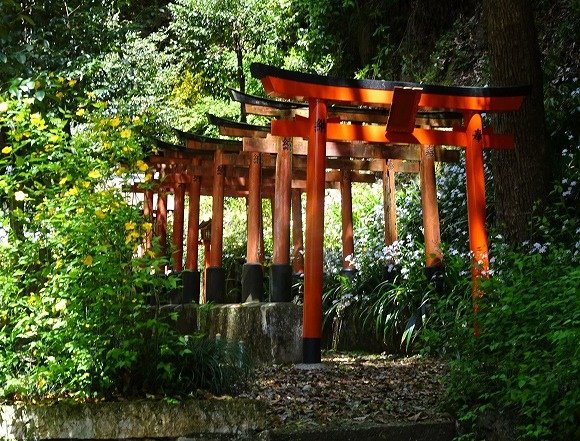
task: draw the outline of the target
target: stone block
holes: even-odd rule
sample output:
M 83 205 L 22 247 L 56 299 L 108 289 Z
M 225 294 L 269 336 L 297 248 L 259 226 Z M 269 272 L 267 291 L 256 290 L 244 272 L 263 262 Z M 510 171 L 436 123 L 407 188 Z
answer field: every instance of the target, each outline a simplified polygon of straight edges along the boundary
M 285 363 L 298 363 L 302 361 L 302 306 L 291 303 L 270 303 L 250 302 L 242 304 L 218 305 L 208 310 L 199 310 L 200 316 L 198 318 L 199 330 L 210 336 L 220 335 L 224 338 L 235 341 L 243 341 L 245 348 L 254 362 L 274 364 Z

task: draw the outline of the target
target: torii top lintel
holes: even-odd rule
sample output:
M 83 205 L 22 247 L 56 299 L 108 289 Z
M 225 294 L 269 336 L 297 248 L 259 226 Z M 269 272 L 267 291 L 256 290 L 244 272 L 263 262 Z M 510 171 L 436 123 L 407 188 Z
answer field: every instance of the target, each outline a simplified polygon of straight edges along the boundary
M 529 94 L 530 86 L 492 87 L 460 87 L 376 80 L 366 80 L 344 79 L 290 71 L 259 63 L 252 63 L 251 72 L 253 76 L 261 80 L 267 93 L 274 96 L 299 99 L 304 98 L 322 99 L 331 102 L 340 102 L 365 105 L 382 106 L 391 106 L 393 102 L 393 96 L 396 88 L 419 90 L 418 108 L 443 109 L 466 111 L 513 111 L 519 108 L 525 95 Z

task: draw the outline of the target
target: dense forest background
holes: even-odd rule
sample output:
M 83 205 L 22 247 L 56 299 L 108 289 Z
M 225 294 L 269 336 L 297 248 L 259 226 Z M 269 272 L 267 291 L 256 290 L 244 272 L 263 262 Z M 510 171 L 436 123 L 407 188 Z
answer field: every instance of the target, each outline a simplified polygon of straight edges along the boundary
M 0 358 L 0 396 L 10 399 L 71 396 L 84 399 L 123 392 L 184 390 L 201 386 L 183 372 L 199 374 L 199 354 L 209 347 L 179 340 L 164 324 L 148 318 L 144 298 L 167 289 L 168 280 L 151 277 L 151 270 L 168 263 L 155 252 L 135 260 L 134 253 L 152 227 L 109 183 L 153 178 L 144 160 L 158 138 L 175 143 L 174 129 L 216 136 L 205 113 L 260 123 L 259 118 L 244 115 L 229 98 L 229 87 L 262 96 L 262 85 L 248 74 L 252 62 L 341 77 L 370 78 L 471 86 L 530 84 L 533 91 L 518 114 L 493 119 L 485 115 L 485 124 L 516 135 L 515 151 L 486 154 L 487 202 L 493 275 L 481 288 L 486 292 L 478 319 L 484 331 L 480 339 L 471 338 L 473 315 L 469 288 L 464 164 L 438 166 L 438 192 L 446 268 L 444 288 L 424 276 L 419 183 L 414 176 L 399 176 L 397 198 L 399 241 L 390 250 L 383 247 L 381 186 L 353 186 L 356 279 L 340 278 L 340 201 L 331 194 L 327 197 L 325 251 L 325 314 L 329 322 L 341 322 L 348 315 L 371 325 L 381 337 L 399 347 L 450 358 L 448 407 L 469 427 L 488 414 L 509 418 L 526 439 L 572 439 L 579 425 L 580 331 L 580 184 L 580 4 L 575 0 L 400 1 L 396 0 L 74 0 L 66 1 L 3 0 L 0 6 L 0 343 L 7 351 Z M 227 263 L 245 255 L 244 201 L 229 199 L 224 240 Z M 394 256 L 399 264 L 397 279 L 392 284 L 382 281 L 383 264 Z
M 171 127 L 199 133 L 213 133 L 204 116 L 207 111 L 226 117 L 246 119 L 228 98 L 228 87 L 261 95 L 261 85 L 248 75 L 250 62 L 259 61 L 287 68 L 344 77 L 360 77 L 460 85 L 533 84 L 533 110 L 525 110 L 529 125 L 518 133 L 520 155 L 494 153 L 493 173 L 496 177 L 496 201 L 498 224 L 506 226 L 504 233 L 510 241 L 529 239 L 528 223 L 534 201 L 546 198 L 562 167 L 561 153 L 577 147 L 578 107 L 578 3 L 570 1 L 507 2 L 486 1 L 408 2 L 380 0 L 358 1 L 299 0 L 239 1 L 182 1 L 3 2 L 1 24 L 0 81 L 17 88 L 25 78 L 38 78 L 57 73 L 77 79 L 76 90 L 93 92 L 98 100 L 107 101 L 110 111 L 149 115 L 148 131 L 155 136 L 171 135 Z M 530 29 L 528 42 L 516 40 L 522 29 Z M 500 128 L 517 133 L 513 126 L 501 121 Z M 515 197 L 508 187 L 518 187 L 522 195 Z M 516 21 L 502 23 L 501 17 L 514 16 Z M 541 58 L 535 59 L 537 49 Z

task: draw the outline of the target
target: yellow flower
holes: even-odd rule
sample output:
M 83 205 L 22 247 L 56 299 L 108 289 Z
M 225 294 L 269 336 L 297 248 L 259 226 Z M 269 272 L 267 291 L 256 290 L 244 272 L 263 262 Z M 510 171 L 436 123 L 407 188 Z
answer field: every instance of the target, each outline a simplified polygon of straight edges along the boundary
M 114 127 L 118 127 L 120 124 L 120 120 L 117 116 L 110 121 L 111 126 Z
M 138 233 L 135 231 L 130 231 L 128 235 L 126 237 L 125 244 L 128 244 L 139 237 L 139 233 Z
M 134 118 L 133 116 L 132 122 L 135 124 L 139 124 L 141 121 L 139 116 L 135 116 Z
M 88 177 L 92 179 L 97 179 L 101 177 L 101 175 L 99 171 L 97 170 L 93 170 L 88 173 Z
M 59 185 L 64 185 L 68 179 L 68 177 L 64 177 L 59 181 Z
M 131 129 L 125 129 L 121 131 L 121 137 L 126 139 L 131 137 L 132 132 Z
M 58 91 L 56 94 L 57 99 L 60 100 L 62 99 L 64 95 L 62 91 Z
M 128 231 L 134 230 L 136 227 L 136 226 L 135 222 L 130 221 L 126 223 L 125 224 L 125 230 Z
M 77 80 L 73 79 L 72 79 L 68 81 L 68 85 L 71 87 L 73 87 L 77 82 Z
M 76 115 L 79 116 L 83 116 L 85 114 L 85 110 L 84 108 L 80 108 L 76 111 Z
M 8 109 L 8 103 L 6 102 L 0 102 L 0 112 L 6 112 Z
M 84 257 L 82 262 L 85 266 L 89 266 L 92 265 L 93 261 L 93 257 L 90 255 L 88 255 Z
M 64 77 L 60 76 L 59 76 L 57 80 L 58 80 L 58 82 L 62 84 L 62 82 L 63 84 L 65 80 Z
M 144 182 L 146 182 L 150 181 L 153 177 L 154 176 L 150 173 L 147 173 L 144 178 Z
M 83 185 L 84 188 L 89 188 L 90 186 L 90 182 L 88 181 L 83 181 L 82 185 Z
M 16 201 L 24 201 L 27 197 L 28 195 L 22 191 L 16 191 L 14 195 Z
M 73 196 L 78 194 L 78 189 L 77 187 L 73 187 L 67 191 L 66 194 L 70 196 Z
M 141 171 L 145 171 L 148 169 L 148 165 L 143 161 L 142 160 L 138 160 L 136 163 L 136 167 Z
M 76 213 L 78 214 L 82 214 L 84 212 L 84 208 L 83 207 L 79 207 L 78 209 L 77 207 Z
M 95 210 L 95 214 L 99 219 L 103 219 L 105 217 L 105 213 L 101 210 L 99 209 L 97 209 Z
M 96 98 L 96 94 L 93 92 L 87 92 L 87 97 L 92 99 Z
M 143 223 L 142 227 L 145 232 L 151 232 L 152 230 L 152 223 L 148 222 L 144 222 L 146 223 Z
M 119 167 L 115 172 L 116 175 L 118 176 L 122 176 L 126 171 L 127 170 L 123 167 Z
M 9 146 L 6 146 L 1 150 L 3 154 L 7 154 L 11 153 L 13 149 Z

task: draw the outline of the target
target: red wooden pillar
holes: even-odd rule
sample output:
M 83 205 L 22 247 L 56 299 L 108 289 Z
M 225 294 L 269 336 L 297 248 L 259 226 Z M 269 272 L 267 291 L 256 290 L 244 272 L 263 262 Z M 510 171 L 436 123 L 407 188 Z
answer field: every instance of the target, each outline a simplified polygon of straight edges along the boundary
M 223 162 L 223 150 L 216 150 L 214 156 L 214 164 L 212 202 L 211 244 L 210 247 L 210 265 L 206 270 L 206 299 L 208 302 L 225 303 L 225 272 L 222 266 L 223 240 L 224 191 L 225 169 Z
M 421 145 L 420 177 L 421 191 L 421 198 L 426 259 L 426 273 L 429 280 L 434 280 L 438 283 L 438 287 L 442 288 L 441 280 L 443 268 L 443 258 L 441 249 L 440 232 L 440 226 L 438 210 L 435 170 L 435 158 L 434 147 L 429 145 Z
M 480 278 L 486 275 L 489 268 L 488 249 L 488 242 L 485 224 L 485 185 L 483 151 L 483 132 L 481 115 L 477 113 L 464 113 L 466 129 L 467 146 L 466 151 L 466 173 L 467 195 L 469 242 L 472 255 L 472 297 L 474 304 L 474 310 L 476 314 L 479 308 L 478 303 L 483 294 L 478 285 Z M 477 320 L 474 324 L 474 334 L 478 336 L 480 332 Z
M 156 230 L 156 234 L 159 238 L 160 250 L 162 256 L 167 258 L 167 195 L 164 189 L 160 188 L 158 193 L 157 202 Z M 163 272 L 166 269 L 162 268 Z
M 320 363 L 321 359 L 323 268 L 324 203 L 325 191 L 325 179 L 327 104 L 324 100 L 312 99 L 309 102 L 309 132 L 307 166 L 306 238 L 305 243 L 305 281 L 303 321 L 303 362 L 309 364 Z
M 384 203 L 385 243 L 386 247 L 392 245 L 397 239 L 396 218 L 395 179 L 394 160 L 386 159 L 383 170 L 383 191 Z
M 246 262 L 243 267 L 242 274 L 242 299 L 245 302 L 258 301 L 263 301 L 263 268 L 261 263 L 263 254 L 261 247 L 262 237 L 261 227 L 262 223 L 261 178 L 261 154 L 255 152 L 250 154 L 250 160 L 248 182 L 247 227 L 247 241 Z
M 395 160 L 389 159 L 385 159 L 382 178 L 383 184 L 384 227 L 385 245 L 389 248 L 397 239 L 396 210 L 395 172 Z M 393 256 L 389 256 L 386 261 L 383 270 L 383 277 L 385 281 L 393 282 L 398 274 L 397 263 Z
M 300 275 L 304 273 L 304 254 L 303 237 L 302 214 L 302 203 L 301 199 L 302 191 L 299 189 L 292 189 L 291 201 L 292 205 L 292 233 L 293 247 L 292 254 L 293 258 L 292 263 L 293 273 Z
M 273 258 L 270 281 L 271 291 L 271 302 L 288 302 L 292 300 L 292 268 L 290 264 L 290 219 L 292 172 L 292 138 L 276 138 L 277 146 L 275 189 L 273 212 Z
M 343 258 L 342 271 L 348 277 L 354 277 L 355 267 L 349 262 L 348 258 L 352 258 L 354 254 L 353 220 L 352 219 L 352 188 L 351 175 L 349 170 L 343 169 L 341 172 L 341 208 L 342 230 L 342 254 Z
M 199 221 L 201 177 L 196 175 L 194 175 L 188 189 L 189 200 L 188 215 L 187 249 L 186 262 L 186 269 L 192 271 L 198 271 L 198 257 Z
M 174 195 L 173 234 L 172 232 L 173 255 L 173 260 L 172 267 L 174 272 L 180 273 L 183 269 L 183 253 L 184 219 L 185 191 L 184 184 L 175 184 Z
M 150 189 L 146 189 L 144 192 L 144 200 L 143 213 L 145 217 L 147 222 L 151 223 L 153 226 L 153 191 Z M 146 232 L 145 237 L 145 251 L 150 250 L 152 243 L 152 235 L 153 231 L 152 229 Z
M 199 232 L 199 219 L 200 199 L 201 177 L 197 175 L 193 175 L 192 180 L 188 187 L 189 204 L 188 211 L 187 251 L 186 258 L 185 270 L 183 273 L 183 299 L 184 303 L 192 302 L 199 303 L 200 299 L 200 274 L 198 270 Z M 195 160 L 194 165 L 198 165 L 199 161 Z

